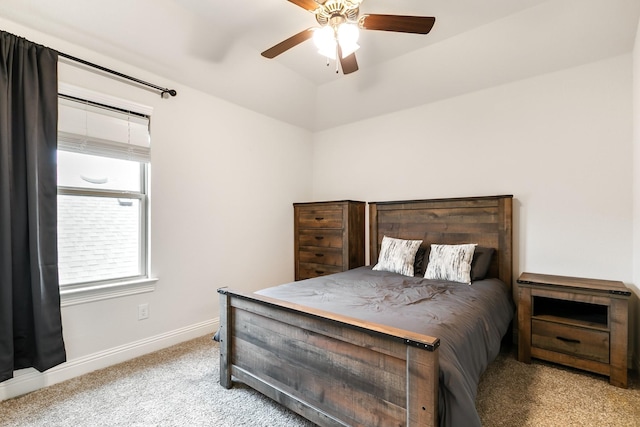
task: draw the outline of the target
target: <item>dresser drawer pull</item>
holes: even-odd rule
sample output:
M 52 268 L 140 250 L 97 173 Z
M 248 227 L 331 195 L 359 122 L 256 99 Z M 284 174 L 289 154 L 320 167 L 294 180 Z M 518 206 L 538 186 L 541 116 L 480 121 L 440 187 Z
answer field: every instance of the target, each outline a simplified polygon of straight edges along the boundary
M 316 217 L 315 219 L 316 221 L 320 221 L 324 220 L 324 217 Z
M 315 269 L 315 273 L 321 275 L 319 274 L 324 274 L 324 271 L 316 270 Z
M 325 238 L 322 236 L 315 236 L 315 239 L 318 240 L 322 240 Z
M 561 341 L 565 342 L 570 343 L 580 344 L 581 341 L 576 339 L 565 338 L 560 336 L 557 336 L 556 338 Z
M 318 257 L 322 257 L 325 255 L 321 253 L 316 253 L 315 256 Z

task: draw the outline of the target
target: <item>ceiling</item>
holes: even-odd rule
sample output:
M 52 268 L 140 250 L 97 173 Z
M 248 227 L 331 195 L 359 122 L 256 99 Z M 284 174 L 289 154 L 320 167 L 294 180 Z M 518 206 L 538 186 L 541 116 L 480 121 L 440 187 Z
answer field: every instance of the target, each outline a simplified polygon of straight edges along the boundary
M 350 75 L 335 74 L 335 63 L 327 67 L 325 58 L 317 54 L 312 41 L 304 42 L 274 59 L 264 59 L 259 53 L 300 31 L 317 25 L 314 15 L 286 0 L 0 0 L 0 17 L 150 71 L 161 78 L 153 83 L 166 86 L 162 78 L 197 89 L 274 118 L 315 132 L 344 124 L 510 82 L 627 53 L 632 50 L 640 13 L 640 0 L 364 0 L 360 13 L 435 16 L 437 22 L 429 35 L 420 35 L 362 30 L 357 55 L 360 70 Z M 64 52 L 78 57 L 77 52 Z

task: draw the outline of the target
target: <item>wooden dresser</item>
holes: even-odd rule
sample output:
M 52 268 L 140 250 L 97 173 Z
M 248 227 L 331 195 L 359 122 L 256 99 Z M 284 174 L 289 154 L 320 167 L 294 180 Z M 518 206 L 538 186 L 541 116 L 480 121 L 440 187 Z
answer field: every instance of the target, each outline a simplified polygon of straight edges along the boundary
M 295 274 L 295 281 L 344 271 L 365 265 L 365 202 L 346 200 L 340 201 L 305 203 L 294 203 Z
M 529 363 L 533 357 L 609 376 L 611 385 L 627 388 L 628 304 L 631 293 L 622 282 L 527 273 L 523 273 L 518 280 L 519 287 L 518 318 L 519 335 L 518 358 L 521 362 Z

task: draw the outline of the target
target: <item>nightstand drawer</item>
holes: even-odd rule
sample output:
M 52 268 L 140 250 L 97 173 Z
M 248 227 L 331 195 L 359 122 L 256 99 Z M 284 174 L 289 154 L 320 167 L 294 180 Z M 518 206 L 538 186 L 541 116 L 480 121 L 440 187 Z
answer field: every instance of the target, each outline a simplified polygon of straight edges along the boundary
M 333 266 L 310 263 L 302 263 L 302 261 L 299 265 L 299 276 L 297 280 L 301 280 L 336 273 L 343 271 L 342 267 Z
M 306 246 L 321 247 L 337 248 L 341 249 L 343 246 L 343 230 L 321 229 L 315 230 L 299 230 L 298 243 L 301 248 Z
M 333 250 L 329 248 L 324 248 L 306 247 L 304 248 L 300 248 L 299 253 L 299 261 L 302 263 L 311 263 L 335 266 L 343 266 L 343 253 L 340 249 L 336 250 Z
M 340 208 L 325 208 L 323 209 L 300 209 L 299 216 L 299 228 L 343 228 L 343 210 Z
M 608 332 L 589 329 L 534 319 L 531 320 L 531 346 L 604 363 L 609 363 L 610 336 Z

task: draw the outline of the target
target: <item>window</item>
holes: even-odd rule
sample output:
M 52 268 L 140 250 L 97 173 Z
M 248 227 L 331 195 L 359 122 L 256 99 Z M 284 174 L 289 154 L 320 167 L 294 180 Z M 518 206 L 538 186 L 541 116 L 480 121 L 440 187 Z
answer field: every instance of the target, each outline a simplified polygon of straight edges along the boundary
M 61 293 L 92 289 L 112 289 L 114 285 L 141 282 L 149 278 L 148 219 L 149 160 L 150 155 L 149 116 L 65 95 L 59 96 L 58 141 L 58 262 Z

